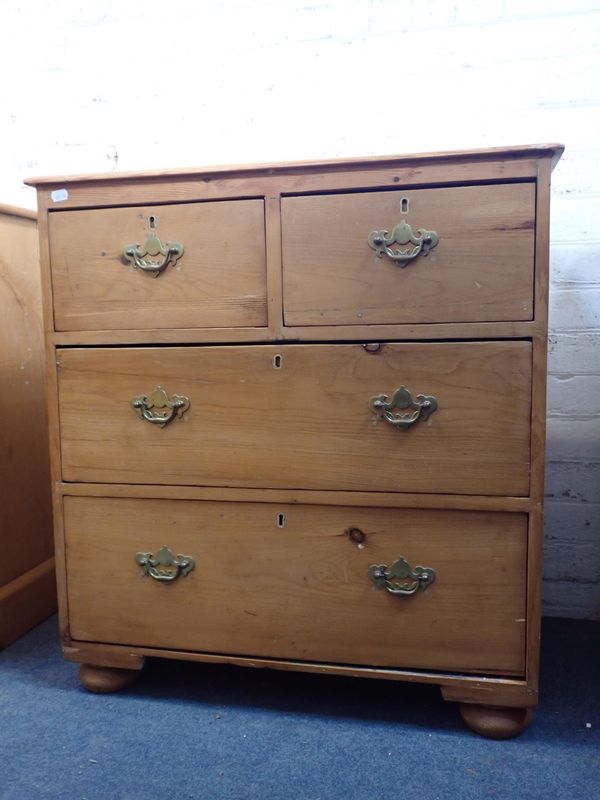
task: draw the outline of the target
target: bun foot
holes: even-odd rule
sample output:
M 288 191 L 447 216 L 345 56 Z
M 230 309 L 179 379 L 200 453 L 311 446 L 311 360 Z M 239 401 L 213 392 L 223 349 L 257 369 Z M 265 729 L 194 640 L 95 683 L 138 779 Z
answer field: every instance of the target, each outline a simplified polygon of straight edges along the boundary
M 459 710 L 463 719 L 467 726 L 480 735 L 492 739 L 509 739 L 519 736 L 530 724 L 534 711 L 530 708 L 499 707 L 464 703 L 459 703 Z
M 139 674 L 139 670 L 96 666 L 88 664 L 81 664 L 79 674 L 79 678 L 81 683 L 88 691 L 96 693 L 108 693 L 120 691 L 135 681 Z

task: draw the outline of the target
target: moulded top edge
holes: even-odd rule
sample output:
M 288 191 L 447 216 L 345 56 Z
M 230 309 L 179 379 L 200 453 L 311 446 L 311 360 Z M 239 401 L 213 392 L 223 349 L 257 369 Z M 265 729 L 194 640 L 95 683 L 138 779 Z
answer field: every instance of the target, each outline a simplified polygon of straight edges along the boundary
M 38 217 L 36 211 L 3 203 L 0 203 L 0 214 L 24 218 L 36 221 Z
M 104 181 L 109 182 L 126 180 L 194 177 L 198 178 L 242 176 L 262 176 L 280 173 L 309 172 L 324 169 L 337 170 L 392 165 L 410 165 L 416 162 L 484 160 L 503 158 L 538 157 L 551 157 L 553 168 L 565 150 L 563 144 L 534 144 L 526 145 L 452 151 L 443 151 L 415 154 L 358 157 L 337 159 L 321 159 L 305 161 L 279 162 L 268 164 L 233 165 L 196 167 L 172 169 L 59 176 L 32 177 L 25 180 L 25 184 L 35 186 Z

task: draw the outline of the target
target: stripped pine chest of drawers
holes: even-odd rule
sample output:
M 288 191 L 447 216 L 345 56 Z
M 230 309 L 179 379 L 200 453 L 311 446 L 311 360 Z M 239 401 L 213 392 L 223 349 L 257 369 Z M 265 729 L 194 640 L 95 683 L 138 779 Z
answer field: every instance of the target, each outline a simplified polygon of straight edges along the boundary
M 538 697 L 545 410 L 550 174 L 563 149 L 557 144 L 463 152 L 157 172 L 31 179 L 37 188 L 45 309 L 56 552 L 62 644 L 65 658 L 81 663 L 80 678 L 91 691 L 113 691 L 127 685 L 151 656 L 438 684 L 474 731 L 497 738 L 515 736 L 527 726 Z

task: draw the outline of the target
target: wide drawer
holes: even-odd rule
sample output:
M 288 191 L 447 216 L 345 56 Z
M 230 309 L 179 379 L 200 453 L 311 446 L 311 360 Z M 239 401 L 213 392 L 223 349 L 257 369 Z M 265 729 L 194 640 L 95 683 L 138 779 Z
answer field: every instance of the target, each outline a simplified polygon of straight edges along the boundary
M 533 311 L 535 184 L 523 183 L 287 197 L 282 199 L 282 224 L 284 311 L 285 324 L 291 326 L 381 324 L 532 320 Z M 378 232 L 390 240 L 396 227 L 405 219 L 412 231 L 403 226 L 396 229 L 400 243 L 388 244 L 390 252 L 406 254 L 411 260 L 394 260 L 369 245 L 369 235 Z M 438 242 L 432 247 L 432 237 L 417 241 L 423 230 L 434 233 Z M 412 232 L 413 242 L 405 237 Z
M 77 640 L 291 659 L 397 667 L 523 674 L 525 649 L 525 589 L 527 518 L 522 514 L 307 506 L 243 503 L 65 497 L 66 552 L 70 635 Z M 391 594 L 370 577 L 370 566 L 390 566 L 404 557 L 412 569 L 431 568 L 435 574 L 433 582 L 391 580 L 391 586 L 414 592 L 407 595 Z M 196 566 L 190 571 L 165 564 L 147 565 L 148 571 L 173 580 L 158 580 L 145 573 L 138 561 L 153 560 L 164 545 L 177 557 L 192 557 Z
M 130 483 L 514 495 L 528 495 L 529 480 L 531 379 L 531 343 L 523 341 L 504 342 L 383 344 L 378 352 L 369 352 L 360 345 L 317 345 L 59 349 L 59 399 L 63 475 L 65 480 Z M 415 405 L 406 409 L 375 407 L 375 398 L 401 399 L 410 391 Z M 407 418 L 397 426 L 392 420 L 402 416 Z M 422 401 L 434 404 L 423 410 Z
M 246 200 L 56 212 L 49 215 L 49 231 L 55 323 L 56 330 L 149 329 L 260 326 L 266 325 L 266 277 L 264 204 L 262 200 Z M 182 252 L 166 253 L 169 245 L 183 248 Z M 140 249 L 128 257 L 123 252 L 138 245 Z M 159 243 L 165 252 L 158 251 Z

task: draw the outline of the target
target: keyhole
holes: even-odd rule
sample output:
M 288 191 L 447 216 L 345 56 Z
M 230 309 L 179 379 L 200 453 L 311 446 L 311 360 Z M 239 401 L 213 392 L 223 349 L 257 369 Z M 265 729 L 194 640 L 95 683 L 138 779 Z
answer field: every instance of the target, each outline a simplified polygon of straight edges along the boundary
M 151 230 L 155 230 L 156 228 L 156 219 L 154 215 L 150 215 L 148 219 L 149 229 Z
M 278 354 L 274 356 L 273 360 L 273 364 L 274 368 L 279 369 L 281 368 L 282 362 L 282 356 Z
M 401 199 L 401 213 L 406 214 L 404 213 L 408 213 L 409 209 L 409 199 L 405 197 Z
M 277 527 L 280 528 L 284 528 L 285 526 L 285 515 L 281 513 L 280 512 L 277 516 Z

